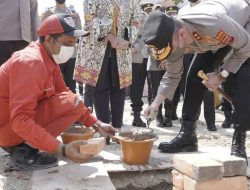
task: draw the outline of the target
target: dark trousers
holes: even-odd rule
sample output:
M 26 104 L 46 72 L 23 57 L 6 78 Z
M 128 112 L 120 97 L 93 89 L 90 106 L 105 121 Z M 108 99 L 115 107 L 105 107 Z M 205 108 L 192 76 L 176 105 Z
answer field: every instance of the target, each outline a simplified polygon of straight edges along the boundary
M 234 122 L 239 129 L 244 130 L 250 130 L 250 119 L 249 115 L 250 111 L 250 57 L 241 67 L 238 72 L 234 75 L 233 76 L 233 82 L 234 80 L 233 87 L 233 98 L 232 98 L 235 111 L 234 118 Z
M 223 89 L 225 93 L 231 97 L 232 97 L 233 93 L 234 77 L 231 73 L 227 78 L 226 81 L 221 84 Z M 230 103 L 225 99 L 222 96 L 222 111 L 232 111 L 232 107 L 231 103 Z
M 214 93 L 207 90 L 204 95 L 203 99 L 204 107 L 204 117 L 207 124 L 208 125 L 215 125 L 215 116 L 214 99 Z
M 86 107 L 91 107 L 93 110 L 93 90 L 92 86 L 91 86 L 87 84 L 85 85 L 84 98 L 84 103 Z
M 59 65 L 65 82 L 67 87 L 69 87 L 72 92 L 76 93 L 76 82 L 77 81 L 73 80 L 73 75 L 76 59 L 77 58 L 70 58 L 66 63 L 60 64 Z
M 182 111 L 182 118 L 183 120 L 194 121 L 198 120 L 200 114 L 200 110 L 202 102 L 204 95 L 207 90 L 207 89 L 202 83 L 202 79 L 197 76 L 198 70 L 202 70 L 206 73 L 213 72 L 214 55 L 213 53 L 209 51 L 210 52 L 202 53 L 198 54 L 195 60 L 191 66 L 191 62 L 194 55 L 190 54 L 185 55 L 183 61 L 184 67 L 184 71 L 183 75 L 185 84 L 184 97 L 184 99 Z M 210 104 L 210 109 L 206 108 L 206 113 L 210 110 L 214 109 L 214 103 Z M 209 104 L 208 103 L 205 107 L 209 106 Z
M 130 87 L 130 98 L 132 103 L 131 104 L 132 110 L 135 112 L 141 112 L 142 110 L 143 103 L 142 99 L 144 86 L 147 75 L 147 59 L 144 60 L 143 63 L 132 63 L 132 83 Z
M 8 60 L 15 51 L 18 51 L 25 48 L 29 43 L 25 41 L 0 41 L 0 66 Z
M 122 126 L 124 106 L 125 100 L 125 88 L 121 89 L 120 90 L 119 79 L 117 61 L 116 54 L 116 50 L 112 48 L 109 43 L 108 45 L 105 54 L 101 70 L 98 81 L 96 87 L 92 87 L 93 89 L 93 94 L 94 106 L 97 118 L 103 122 L 109 123 L 112 117 L 112 124 L 115 128 L 119 128 Z

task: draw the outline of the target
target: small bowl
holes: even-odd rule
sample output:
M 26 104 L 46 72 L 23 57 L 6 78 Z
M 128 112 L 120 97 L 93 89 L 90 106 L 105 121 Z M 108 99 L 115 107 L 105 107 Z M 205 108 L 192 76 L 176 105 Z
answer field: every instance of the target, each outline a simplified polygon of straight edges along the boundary
M 90 139 L 94 137 L 95 131 L 93 128 L 79 127 L 73 126 L 75 127 L 72 127 L 63 132 L 61 135 L 62 140 L 64 144 L 67 144 L 73 141 L 80 140 L 86 140 Z

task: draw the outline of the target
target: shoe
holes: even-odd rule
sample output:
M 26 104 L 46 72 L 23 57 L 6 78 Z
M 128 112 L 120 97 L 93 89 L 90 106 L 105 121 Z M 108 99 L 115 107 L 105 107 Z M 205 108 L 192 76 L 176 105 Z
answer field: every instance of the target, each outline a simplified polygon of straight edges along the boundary
M 183 120 L 181 129 L 178 135 L 173 139 L 169 142 L 163 142 L 159 144 L 158 149 L 163 152 L 168 153 L 188 152 L 194 152 L 198 150 L 198 140 L 196 134 L 196 121 L 191 121 Z
M 225 119 L 223 122 L 221 127 L 224 128 L 230 128 L 232 124 L 232 112 L 230 111 L 224 111 Z
M 146 127 L 146 123 L 143 122 L 140 116 L 140 112 L 134 112 L 133 115 L 134 115 L 134 119 L 132 123 L 132 126 L 139 127 Z
M 162 114 L 162 106 L 160 105 L 158 109 L 158 110 L 156 118 L 156 125 L 159 127 L 165 127 L 164 120 L 164 118 Z
M 178 120 L 179 119 L 176 113 L 177 112 L 173 112 L 171 116 L 171 119 L 174 120 Z
M 171 119 L 174 120 L 178 120 L 179 119 L 176 112 L 177 108 L 177 106 L 172 106 L 171 111 Z
M 8 161 L 6 165 L 5 172 L 19 171 L 36 170 L 44 169 L 54 167 L 58 165 L 58 158 L 51 154 L 43 152 L 39 152 L 38 150 L 31 147 L 25 144 L 23 144 L 20 146 L 11 147 L 10 156 Z
M 207 130 L 210 131 L 217 131 L 217 129 L 215 125 L 213 124 L 211 125 L 207 125 Z
M 165 127 L 173 127 L 172 120 L 172 112 L 170 108 L 171 108 L 170 105 L 168 106 L 166 106 L 165 109 L 164 124 Z
M 232 155 L 246 159 L 247 165 L 248 165 L 247 155 L 246 150 L 245 144 L 246 136 L 246 131 L 245 131 L 238 129 L 237 129 L 238 127 L 235 129 L 232 141 L 231 154 Z
M 156 120 L 156 125 L 159 127 L 165 127 L 164 118 L 162 117 L 157 117 Z
M 168 117 L 164 117 L 164 124 L 163 122 L 164 127 L 173 127 L 172 120 L 172 119 Z

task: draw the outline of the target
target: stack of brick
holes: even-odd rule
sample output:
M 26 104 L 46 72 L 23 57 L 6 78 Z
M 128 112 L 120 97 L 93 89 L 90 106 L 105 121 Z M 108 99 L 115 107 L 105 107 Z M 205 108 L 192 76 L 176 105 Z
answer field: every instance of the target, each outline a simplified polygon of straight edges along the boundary
M 172 172 L 173 178 L 173 190 L 247 190 L 246 165 L 245 160 L 237 157 L 231 156 L 221 156 L 217 155 L 201 154 L 176 154 L 173 158 L 173 164 L 174 168 Z

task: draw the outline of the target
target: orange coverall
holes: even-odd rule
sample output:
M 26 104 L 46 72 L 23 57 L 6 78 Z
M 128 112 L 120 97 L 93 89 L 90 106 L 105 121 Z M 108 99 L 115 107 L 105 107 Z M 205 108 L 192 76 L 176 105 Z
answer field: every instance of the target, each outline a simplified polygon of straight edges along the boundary
M 89 127 L 96 123 L 97 120 L 84 105 L 82 101 L 76 101 L 77 96 L 67 88 L 63 80 L 59 67 L 48 54 L 43 46 L 38 42 L 32 42 L 29 46 L 22 50 L 13 54 L 11 58 L 0 67 L 0 147 L 6 147 L 13 146 L 21 143 L 25 141 L 31 144 L 33 147 L 50 152 L 53 152 L 57 147 L 60 142 L 55 138 L 77 120 Z

